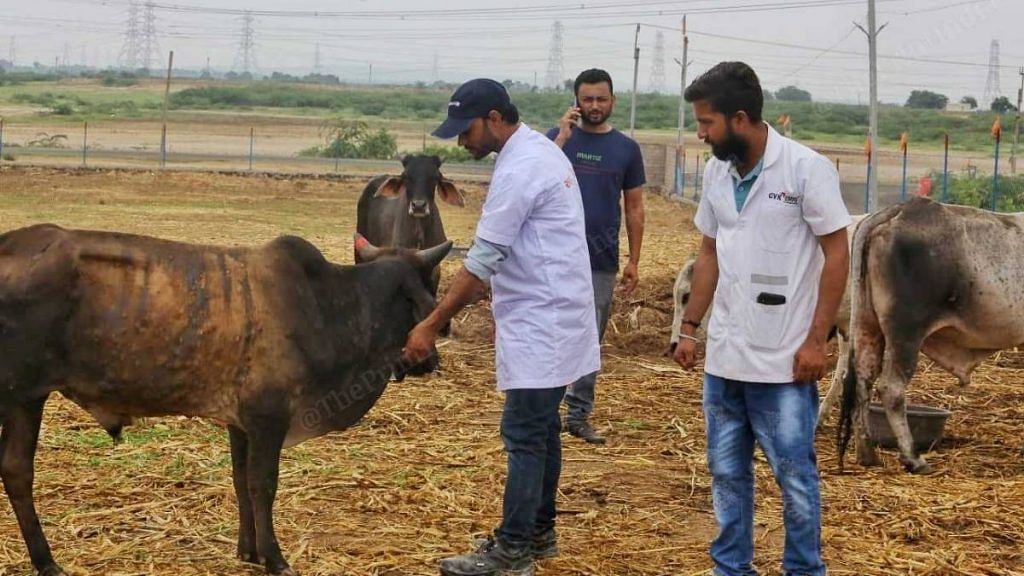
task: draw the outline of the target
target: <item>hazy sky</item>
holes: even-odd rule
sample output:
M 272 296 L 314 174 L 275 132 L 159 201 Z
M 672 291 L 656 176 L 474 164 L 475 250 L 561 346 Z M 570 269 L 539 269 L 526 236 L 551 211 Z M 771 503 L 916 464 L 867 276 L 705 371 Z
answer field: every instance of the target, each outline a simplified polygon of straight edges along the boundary
M 482 0 L 290 0 L 154 0 L 152 14 L 162 65 L 173 48 L 176 68 L 204 68 L 208 57 L 214 70 L 238 70 L 244 10 L 252 10 L 255 72 L 265 74 L 275 71 L 303 74 L 313 71 L 319 43 L 320 70 L 353 82 L 369 80 L 371 64 L 373 82 L 458 81 L 479 75 L 545 85 L 555 21 L 563 26 L 563 78 L 570 78 L 583 68 L 601 67 L 611 71 L 618 92 L 628 90 L 632 82 L 635 25 L 640 22 L 639 88 L 646 91 L 652 86 L 658 31 L 663 35 L 663 91 L 678 92 L 682 13 L 688 13 L 690 78 L 722 59 L 742 59 L 756 68 L 766 88 L 775 89 L 791 83 L 810 91 L 817 100 L 854 102 L 867 100 L 867 41 L 854 22 L 866 25 L 867 0 L 686 0 L 670 2 L 635 0 L 598 0 L 594 2 Z M 878 24 L 888 24 L 879 37 L 880 98 L 884 101 L 902 103 L 912 88 L 936 90 L 956 100 L 969 93 L 981 100 L 986 86 L 991 41 L 1000 41 L 1000 92 L 1015 101 L 1019 67 L 1024 65 L 1024 0 L 878 0 Z M 102 67 L 116 63 L 124 50 L 130 0 L 0 0 L 0 59 L 14 57 L 17 64 L 64 62 Z

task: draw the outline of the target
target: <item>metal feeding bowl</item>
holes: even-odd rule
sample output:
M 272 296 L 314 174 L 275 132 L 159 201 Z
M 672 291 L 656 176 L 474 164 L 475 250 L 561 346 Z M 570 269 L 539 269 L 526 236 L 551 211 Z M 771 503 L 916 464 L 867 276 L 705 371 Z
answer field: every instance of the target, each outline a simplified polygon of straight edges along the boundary
M 945 409 L 921 405 L 908 404 L 906 410 L 908 425 L 914 441 L 914 448 L 918 451 L 928 451 L 939 443 L 943 436 L 945 423 L 951 412 Z M 867 422 L 867 430 L 869 438 L 881 447 L 888 448 L 897 448 L 896 438 L 890 426 L 885 414 L 884 408 L 878 403 L 870 403 Z

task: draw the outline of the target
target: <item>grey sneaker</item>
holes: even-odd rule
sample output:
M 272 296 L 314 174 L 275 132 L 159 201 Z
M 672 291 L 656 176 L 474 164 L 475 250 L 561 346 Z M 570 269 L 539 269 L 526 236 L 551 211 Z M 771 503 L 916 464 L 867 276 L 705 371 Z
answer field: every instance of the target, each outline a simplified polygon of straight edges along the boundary
M 559 556 L 560 552 L 558 546 L 556 530 L 551 528 L 533 537 L 531 544 L 531 554 L 534 560 L 541 560 L 553 558 Z
M 480 543 L 475 552 L 468 554 L 443 559 L 440 564 L 440 571 L 443 576 L 535 576 L 534 564 L 531 549 L 527 547 L 517 548 L 508 547 L 498 540 L 490 537 Z
M 606 443 L 606 439 L 597 432 L 594 429 L 586 419 L 581 421 L 566 421 L 566 428 L 569 434 L 582 439 L 587 443 L 601 445 Z

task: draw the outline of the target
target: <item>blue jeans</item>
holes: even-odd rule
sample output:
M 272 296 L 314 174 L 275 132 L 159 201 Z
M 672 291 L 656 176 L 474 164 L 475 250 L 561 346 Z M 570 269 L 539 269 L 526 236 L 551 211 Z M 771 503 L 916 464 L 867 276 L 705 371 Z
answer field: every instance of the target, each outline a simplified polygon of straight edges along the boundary
M 528 546 L 534 537 L 555 526 L 556 498 L 561 468 L 561 424 L 559 409 L 566 386 L 548 389 L 514 389 L 506 391 L 505 401 L 501 423 L 501 432 L 508 459 L 508 470 L 503 503 L 503 521 L 495 533 L 500 541 L 513 547 Z
M 587 420 L 594 408 L 596 383 L 598 372 L 594 372 L 580 378 L 569 386 L 565 399 L 567 407 L 566 423 L 578 423 Z M 608 322 L 612 306 L 616 281 L 616 273 L 592 270 L 592 276 L 599 341 L 603 340 L 604 333 Z
M 786 532 L 782 572 L 787 576 L 822 576 L 827 572 L 821 556 L 820 530 L 821 508 L 814 439 L 818 405 L 818 391 L 815 383 L 760 384 L 736 381 L 705 374 L 704 380 L 703 403 L 706 423 L 708 464 L 712 478 L 712 492 L 719 533 L 709 548 L 717 576 L 755 576 L 756 572 L 752 565 L 754 553 L 753 523 L 754 501 L 753 451 L 755 441 L 761 446 L 782 492 L 784 524 Z

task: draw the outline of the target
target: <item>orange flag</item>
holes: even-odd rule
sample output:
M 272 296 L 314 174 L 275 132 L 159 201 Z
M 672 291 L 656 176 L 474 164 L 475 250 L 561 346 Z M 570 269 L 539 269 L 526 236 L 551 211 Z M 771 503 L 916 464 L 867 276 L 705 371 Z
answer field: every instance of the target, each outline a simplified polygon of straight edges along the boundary
M 900 149 L 902 153 L 906 153 L 908 145 L 908 132 L 904 131 L 901 135 L 900 140 Z
M 870 136 L 865 142 L 864 149 L 864 153 L 869 157 L 870 157 L 872 152 L 871 141 Z
M 996 139 L 1000 139 L 1001 135 L 1001 117 L 997 115 L 992 127 L 991 131 L 992 137 Z

